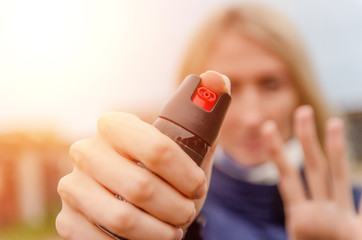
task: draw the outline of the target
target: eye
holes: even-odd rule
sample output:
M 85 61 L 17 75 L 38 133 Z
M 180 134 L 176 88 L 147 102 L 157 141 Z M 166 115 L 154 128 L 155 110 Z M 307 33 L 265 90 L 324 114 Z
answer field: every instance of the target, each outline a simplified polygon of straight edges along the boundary
M 260 84 L 263 89 L 269 91 L 274 91 L 278 90 L 282 87 L 283 87 L 285 81 L 284 80 L 282 77 L 274 76 L 265 76 L 260 79 Z

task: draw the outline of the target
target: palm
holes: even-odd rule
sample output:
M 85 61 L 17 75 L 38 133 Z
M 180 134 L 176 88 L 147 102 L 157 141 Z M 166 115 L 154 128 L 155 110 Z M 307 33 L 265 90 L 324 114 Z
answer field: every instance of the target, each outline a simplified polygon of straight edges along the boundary
M 294 204 L 286 208 L 286 212 L 287 226 L 288 230 L 291 234 L 292 239 L 299 240 L 310 239 L 328 239 L 332 240 L 343 239 L 352 239 L 357 234 L 353 232 L 353 226 L 358 225 L 358 218 L 354 211 L 340 208 L 334 201 L 314 201 L 308 200 L 303 202 Z

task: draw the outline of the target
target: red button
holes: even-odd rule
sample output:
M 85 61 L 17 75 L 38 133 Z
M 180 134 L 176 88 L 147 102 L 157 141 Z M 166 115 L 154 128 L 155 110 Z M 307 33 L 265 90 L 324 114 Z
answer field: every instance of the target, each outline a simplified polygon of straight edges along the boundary
M 192 102 L 199 106 L 205 110 L 210 111 L 213 107 L 216 102 L 217 98 L 217 96 L 215 93 L 208 89 L 204 87 L 199 87 L 196 92 L 192 98 Z

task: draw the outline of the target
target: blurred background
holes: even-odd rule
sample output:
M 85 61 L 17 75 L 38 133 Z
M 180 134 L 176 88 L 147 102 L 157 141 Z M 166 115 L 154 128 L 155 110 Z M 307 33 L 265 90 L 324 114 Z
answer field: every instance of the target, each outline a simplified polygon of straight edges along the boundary
M 109 111 L 124 111 L 136 113 L 148 121 L 158 111 L 174 90 L 179 63 L 189 39 L 206 15 L 220 6 L 242 2 L 234 0 L 173 1 L 161 0 L 83 0 L 0 0 L 0 239 L 57 239 L 53 220 L 60 209 L 60 201 L 56 192 L 57 181 L 72 169 L 67 151 L 72 142 L 78 139 L 92 136 L 95 132 L 97 118 L 103 113 Z M 331 1 L 327 0 L 258 0 L 286 13 L 295 22 L 308 47 L 323 89 L 330 103 L 344 114 L 349 125 L 349 140 L 355 153 L 352 157 L 354 177 L 357 182 L 360 176 L 359 164 L 362 158 L 362 0 Z

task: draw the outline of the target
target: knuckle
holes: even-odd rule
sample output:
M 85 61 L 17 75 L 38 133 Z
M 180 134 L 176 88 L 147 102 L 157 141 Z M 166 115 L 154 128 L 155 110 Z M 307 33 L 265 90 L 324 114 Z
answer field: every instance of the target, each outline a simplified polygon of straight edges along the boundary
M 192 181 L 194 185 L 191 194 L 191 196 L 195 196 L 199 194 L 200 188 L 201 190 L 206 183 L 207 182 L 206 177 L 203 171 L 202 172 L 201 168 L 198 174 L 195 174 L 193 181 Z
M 192 200 L 187 200 L 187 202 L 182 212 L 183 212 L 183 218 L 180 220 L 183 221 L 179 224 L 180 226 L 185 224 L 191 222 L 195 216 L 196 208 L 195 210 L 195 205 Z
M 132 180 L 134 181 L 129 186 L 129 188 L 127 192 L 127 196 L 128 200 L 132 202 L 137 203 L 148 201 L 154 196 L 156 190 L 154 184 L 152 184 L 152 181 L 150 177 L 148 177 L 148 174 L 143 174 Z
M 157 169 L 159 167 L 158 166 L 162 165 L 168 160 L 173 158 L 175 149 L 173 147 L 168 141 L 164 141 L 160 140 L 161 141 L 154 141 L 150 147 L 150 151 L 148 153 L 148 163 L 149 167 L 153 169 Z
M 106 132 L 108 128 L 109 128 L 112 123 L 113 120 L 115 116 L 115 113 L 111 112 L 109 112 L 100 116 L 97 122 L 97 128 L 100 133 Z
M 58 193 L 62 198 L 63 199 L 68 195 L 69 191 L 70 179 L 70 174 L 68 174 L 61 178 L 58 183 L 57 190 Z
M 109 112 L 104 114 L 98 119 L 97 124 L 97 128 L 99 133 L 102 134 L 106 134 L 115 126 L 122 126 L 122 123 L 131 122 L 136 120 L 140 118 L 134 115 L 129 113 L 117 112 Z
M 68 179 L 69 177 L 70 176 L 66 175 L 64 176 L 59 180 L 57 188 L 57 191 L 60 196 L 65 195 L 63 194 L 67 192 Z
M 62 239 L 69 240 L 73 239 L 74 234 L 75 230 L 75 225 L 70 221 L 69 220 L 63 210 L 62 209 L 56 218 L 55 225 L 56 225 L 56 229 L 58 233 Z
M 64 202 L 72 203 L 74 198 L 73 199 L 72 188 L 73 186 L 74 188 L 73 173 L 69 173 L 71 174 L 66 175 L 59 180 L 57 188 L 57 191 L 59 195 Z
M 90 139 L 85 139 L 77 141 L 76 142 L 72 144 L 69 150 L 69 155 L 74 165 L 75 165 L 79 168 L 83 168 L 86 162 L 88 149 L 90 149 Z
M 125 208 L 119 208 L 109 220 L 106 224 L 107 228 L 108 228 L 112 231 L 119 233 L 125 232 L 130 230 L 134 224 L 133 223 L 134 221 L 132 215 L 133 217 L 133 215 L 130 210 L 131 209 Z

